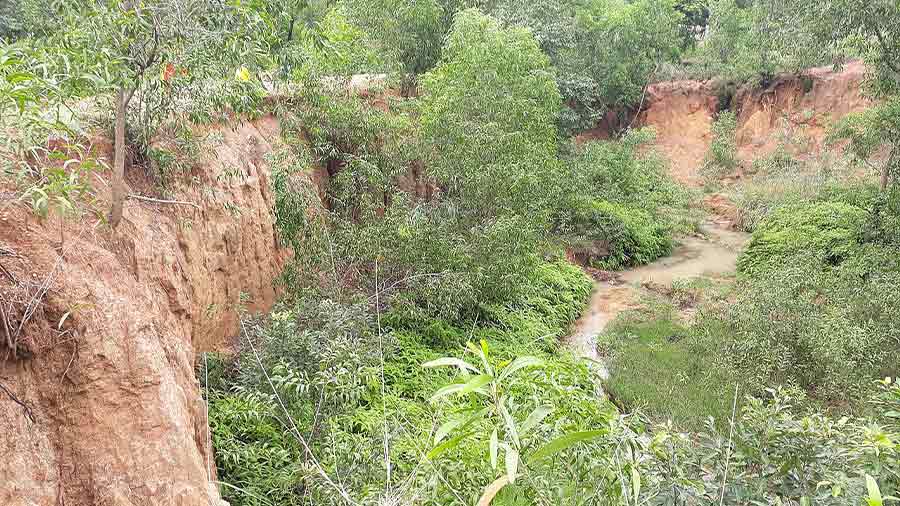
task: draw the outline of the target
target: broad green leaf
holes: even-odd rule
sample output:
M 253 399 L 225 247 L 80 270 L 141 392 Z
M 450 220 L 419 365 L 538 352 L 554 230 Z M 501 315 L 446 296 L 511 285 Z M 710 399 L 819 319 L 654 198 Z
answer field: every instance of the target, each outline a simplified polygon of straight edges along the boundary
M 590 440 L 606 433 L 604 430 L 593 430 L 591 431 L 582 431 L 566 434 L 549 442 L 534 452 L 531 456 L 531 460 L 540 460 L 555 454 L 578 443 Z
M 543 365 L 543 361 L 535 357 L 527 356 L 523 357 L 519 357 L 503 369 L 498 378 L 501 381 L 513 374 L 519 370 L 528 367 L 534 367 Z
M 526 433 L 536 426 L 548 415 L 552 412 L 552 408 L 545 406 L 539 406 L 532 411 L 532 412 L 521 425 L 521 433 Z
M 514 483 L 517 475 L 517 470 L 519 462 L 519 454 L 517 450 L 509 445 L 506 445 L 505 454 L 505 465 L 509 483 Z
M 498 432 L 496 428 L 492 432 L 490 439 L 489 446 L 490 456 L 490 460 L 492 469 L 497 469 L 498 451 Z

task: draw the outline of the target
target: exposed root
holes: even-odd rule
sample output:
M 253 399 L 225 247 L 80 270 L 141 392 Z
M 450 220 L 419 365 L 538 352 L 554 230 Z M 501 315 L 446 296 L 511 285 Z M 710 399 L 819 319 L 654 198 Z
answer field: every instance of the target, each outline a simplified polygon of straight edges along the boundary
M 22 408 L 24 413 L 26 417 L 32 424 L 36 422 L 33 412 L 29 406 L 19 399 L 0 382 L 0 388 L 8 397 L 11 400 L 17 404 Z

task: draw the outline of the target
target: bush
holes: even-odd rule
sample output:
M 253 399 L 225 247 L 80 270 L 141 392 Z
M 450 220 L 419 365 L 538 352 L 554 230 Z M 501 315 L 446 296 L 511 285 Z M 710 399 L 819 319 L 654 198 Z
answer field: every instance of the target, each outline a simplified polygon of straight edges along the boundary
M 730 111 L 720 113 L 712 126 L 712 141 L 700 172 L 708 184 L 715 183 L 724 176 L 735 170 L 738 166 L 736 138 L 737 120 L 735 113 Z
M 854 253 L 860 243 L 862 230 L 868 219 L 868 213 L 859 207 L 835 202 L 822 202 L 785 207 L 776 211 L 756 229 L 748 246 L 737 262 L 739 273 L 752 276 L 773 271 L 802 252 L 802 261 L 811 261 L 822 267 L 837 265 Z
M 551 407 L 553 412 L 534 433 L 538 440 L 548 440 L 562 433 L 604 427 L 615 415 L 612 406 L 595 398 L 596 384 L 586 365 L 571 355 L 558 353 L 558 339 L 581 312 L 593 284 L 580 269 L 561 260 L 540 265 L 522 281 L 522 295 L 502 305 L 485 306 L 476 319 L 458 324 L 434 319 L 415 305 L 393 308 L 379 318 L 359 304 L 312 300 L 277 308 L 268 319 L 249 322 L 250 335 L 282 399 L 326 471 L 362 502 L 377 500 L 385 490 L 384 439 L 387 426 L 393 475 L 406 482 L 425 504 L 445 504 L 454 492 L 465 498 L 464 504 L 475 503 L 484 486 L 495 478 L 483 451 L 485 440 L 467 441 L 438 458 L 427 460 L 422 456 L 433 448 L 435 425 L 451 417 L 469 402 L 467 398 L 434 404 L 427 399 L 449 380 L 448 372 L 423 369 L 420 364 L 448 354 L 456 355 L 464 342 L 486 340 L 498 368 L 519 356 L 532 355 L 545 359 L 545 367 L 530 370 L 509 387 L 508 395 L 518 400 L 509 406 L 513 419 L 522 421 L 537 406 Z M 252 352 L 247 351 L 222 366 L 213 362 L 210 375 L 210 414 L 220 479 L 229 484 L 226 495 L 235 506 L 265 504 L 342 504 L 307 461 L 302 448 L 282 425 L 283 416 L 267 382 L 261 377 Z M 609 465 L 612 451 L 598 443 L 569 451 L 578 456 L 580 479 L 573 480 L 570 469 L 551 466 L 533 470 L 544 480 L 583 488 L 582 493 L 601 493 L 587 477 Z M 383 342 L 384 378 L 376 372 L 381 357 L 379 341 Z M 527 488 L 527 496 L 556 493 Z
M 873 379 L 898 373 L 898 363 L 893 359 L 900 351 L 900 272 L 896 250 L 873 245 L 855 246 L 855 254 L 838 266 L 823 271 L 815 245 L 811 245 L 807 255 L 793 257 L 793 262 L 770 266 L 738 284 L 733 305 L 703 314 L 696 330 L 710 342 L 721 342 L 720 365 L 744 383 L 748 394 L 760 395 L 773 385 L 793 385 L 804 389 L 813 398 L 840 407 L 856 407 Z
M 560 227 L 568 237 L 578 259 L 587 264 L 604 269 L 618 269 L 630 266 L 646 264 L 670 252 L 673 245 L 671 235 L 665 226 L 657 221 L 644 210 L 610 202 L 584 199 L 574 200 L 567 214 L 565 228 Z

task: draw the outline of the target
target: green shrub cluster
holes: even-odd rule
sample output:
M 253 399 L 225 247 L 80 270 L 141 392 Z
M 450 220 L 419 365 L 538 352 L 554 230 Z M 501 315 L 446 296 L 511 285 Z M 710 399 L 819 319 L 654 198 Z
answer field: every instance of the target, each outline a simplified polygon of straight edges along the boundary
M 209 377 L 211 420 L 220 479 L 232 486 L 225 489 L 227 499 L 234 505 L 285 504 L 342 504 L 305 457 L 302 445 L 284 428 L 285 416 L 275 398 L 276 391 L 329 475 L 339 480 L 352 496 L 369 502 L 387 489 L 383 448 L 386 429 L 389 440 L 389 457 L 395 482 L 407 482 L 410 489 L 394 499 L 415 495 L 426 504 L 474 503 L 494 475 L 484 455 L 486 441 L 474 438 L 435 458 L 427 459 L 438 424 L 469 404 L 467 399 L 432 404 L 427 399 L 449 379 L 447 373 L 424 369 L 421 364 L 448 354 L 456 355 L 466 341 L 484 340 L 499 368 L 525 353 L 542 358 L 545 366 L 530 371 L 508 387 L 515 400 L 511 415 L 521 421 L 537 405 L 553 408 L 535 436 L 544 442 L 565 432 L 601 427 L 614 419 L 613 407 L 595 398 L 596 385 L 585 364 L 559 351 L 558 341 L 581 311 L 593 283 L 575 266 L 561 261 L 541 264 L 526 281 L 521 296 L 503 305 L 487 306 L 473 321 L 456 324 L 431 318 L 413 306 L 401 306 L 383 315 L 371 314 L 364 304 L 303 301 L 276 309 L 267 319 L 250 321 L 248 335 L 275 387 L 274 392 L 256 364 L 256 355 L 245 341 L 237 358 L 213 362 Z M 553 497 L 561 491 L 534 489 L 550 482 L 579 490 L 579 494 L 596 494 L 595 482 L 587 478 L 609 461 L 608 443 L 570 450 L 584 462 L 566 470 L 553 466 L 533 470 L 534 479 L 511 488 L 504 494 Z M 567 473 L 575 470 L 585 479 L 580 483 Z
M 670 252 L 674 242 L 673 237 L 676 233 L 691 231 L 696 224 L 688 207 L 688 193 L 667 176 L 665 162 L 653 152 L 646 152 L 646 146 L 656 136 L 651 129 L 643 129 L 630 132 L 616 142 L 591 142 L 578 149 L 570 161 L 571 183 L 554 219 L 554 229 L 579 260 L 599 268 L 616 269 L 648 263 Z
M 571 243 L 576 255 L 580 260 L 594 267 L 605 269 L 619 269 L 630 266 L 646 264 L 670 252 L 673 244 L 670 230 L 644 210 L 610 202 L 595 200 L 591 201 L 582 200 L 572 202 L 572 208 L 567 210 L 567 231 L 579 239 Z
M 697 330 L 713 342 L 722 341 L 722 367 L 729 370 L 742 381 L 749 393 L 759 395 L 772 385 L 793 385 L 804 389 L 814 399 L 842 408 L 857 408 L 873 379 L 900 373 L 895 357 L 900 351 L 897 328 L 900 323 L 900 294 L 897 283 L 900 278 L 896 251 L 871 245 L 859 248 L 856 256 L 827 271 L 822 269 L 817 256 L 795 257 L 794 262 L 774 268 L 738 285 L 735 304 L 706 316 Z
M 869 216 L 865 210 L 848 204 L 833 202 L 823 202 L 779 208 L 755 230 L 750 243 L 740 258 L 738 264 L 739 273 L 757 275 L 775 270 L 786 262 L 796 261 L 800 255 L 804 262 L 812 261 L 823 266 L 838 265 L 856 252 L 862 239 L 861 232 Z

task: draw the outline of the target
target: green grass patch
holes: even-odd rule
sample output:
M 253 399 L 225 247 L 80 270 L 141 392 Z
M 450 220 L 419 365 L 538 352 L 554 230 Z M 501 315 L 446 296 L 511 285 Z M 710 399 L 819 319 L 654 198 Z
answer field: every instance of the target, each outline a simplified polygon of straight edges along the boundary
M 639 411 L 658 421 L 671 420 L 678 426 L 687 429 L 701 429 L 710 416 L 720 423 L 731 415 L 733 392 L 728 376 L 717 367 L 713 349 L 694 335 L 689 328 L 676 321 L 673 311 L 657 309 L 649 316 L 645 311 L 625 313 L 611 325 L 606 337 L 609 343 L 611 358 L 611 376 L 606 385 L 607 390 L 616 403 L 630 411 Z

